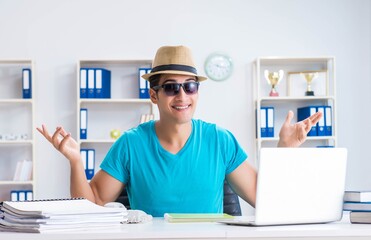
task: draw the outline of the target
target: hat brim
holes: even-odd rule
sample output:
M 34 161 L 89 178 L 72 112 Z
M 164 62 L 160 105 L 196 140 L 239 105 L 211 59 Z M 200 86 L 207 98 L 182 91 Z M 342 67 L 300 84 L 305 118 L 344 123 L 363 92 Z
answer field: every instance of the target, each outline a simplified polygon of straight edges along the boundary
M 153 72 L 142 75 L 142 78 L 146 79 L 144 80 L 149 80 L 150 77 L 154 75 L 163 74 L 171 74 L 184 75 L 193 76 L 197 77 L 198 81 L 203 81 L 207 79 L 208 78 L 203 76 L 197 75 L 186 71 L 168 70 L 164 70 L 166 71 L 161 71 Z

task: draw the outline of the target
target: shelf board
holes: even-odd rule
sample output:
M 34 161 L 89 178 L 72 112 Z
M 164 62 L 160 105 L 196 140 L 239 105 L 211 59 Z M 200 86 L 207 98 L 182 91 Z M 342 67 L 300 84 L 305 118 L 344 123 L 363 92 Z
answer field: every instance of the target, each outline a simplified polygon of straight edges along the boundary
M 34 182 L 32 180 L 28 181 L 18 181 L 6 180 L 2 180 L 1 182 L 0 180 L 0 185 L 33 185 Z
M 260 101 L 273 101 L 271 102 L 280 101 L 300 101 L 317 100 L 333 100 L 335 99 L 334 96 L 305 96 L 301 97 L 287 96 L 283 96 L 281 97 L 264 97 L 260 98 Z
M 133 98 L 130 98 L 126 99 L 79 99 L 79 102 L 82 103 L 131 103 L 148 104 L 152 103 L 150 99 L 141 99 Z
M 27 144 L 31 145 L 33 144 L 33 140 L 0 140 L 0 145 L 6 145 L 11 144 L 15 145 L 20 144 Z
M 105 144 L 109 143 L 113 143 L 117 140 L 111 139 L 89 139 L 87 140 L 79 140 L 79 142 L 80 144 L 85 143 L 98 143 L 98 144 L 100 143 Z
M 306 139 L 306 141 L 324 140 L 334 140 L 336 139 L 335 136 L 318 136 L 314 137 L 308 136 Z M 279 141 L 279 137 L 271 137 L 273 138 L 267 137 L 262 137 L 264 138 L 260 138 L 260 142 L 274 142 Z
M 31 104 L 33 103 L 33 99 L 0 99 L 0 103 L 20 103 L 24 104 L 22 103 L 27 103 Z

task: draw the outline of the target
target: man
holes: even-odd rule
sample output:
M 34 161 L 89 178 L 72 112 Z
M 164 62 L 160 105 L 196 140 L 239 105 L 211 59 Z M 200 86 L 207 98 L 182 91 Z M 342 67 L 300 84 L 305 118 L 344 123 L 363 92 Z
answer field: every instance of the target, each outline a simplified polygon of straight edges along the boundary
M 84 197 L 100 205 L 115 200 L 126 185 L 132 209 L 142 210 L 154 216 L 162 216 L 167 212 L 215 213 L 223 211 L 223 183 L 226 178 L 236 193 L 251 205 L 255 206 L 257 174 L 253 167 L 246 161 L 247 155 L 230 132 L 215 125 L 198 120 L 193 119 L 198 99 L 198 90 L 200 82 L 206 80 L 204 76 L 199 76 L 194 65 L 191 52 L 186 46 L 165 46 L 158 49 L 153 64 L 151 73 L 142 76 L 150 82 L 150 97 L 152 102 L 158 106 L 159 112 L 159 120 L 147 122 L 127 131 L 112 146 L 101 165 L 102 171 L 98 171 L 92 180 L 88 184 L 80 157 L 80 152 L 78 144 L 62 127 L 58 127 L 53 135 L 49 134 L 45 126 L 36 129 L 58 150 L 70 161 L 71 169 L 71 197 Z M 302 122 L 290 125 L 294 113 L 290 111 L 280 133 L 279 147 L 296 147 L 305 141 L 308 131 L 321 117 L 320 113 L 315 114 Z

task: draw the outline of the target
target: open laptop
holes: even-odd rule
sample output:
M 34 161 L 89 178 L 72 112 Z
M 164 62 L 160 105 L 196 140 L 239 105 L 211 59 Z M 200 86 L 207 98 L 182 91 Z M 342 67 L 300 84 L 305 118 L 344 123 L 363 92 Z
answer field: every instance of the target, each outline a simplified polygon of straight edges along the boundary
M 344 193 L 346 173 L 347 151 L 345 148 L 262 148 L 260 154 L 260 159 L 258 173 L 256 205 L 255 210 L 255 221 L 250 221 L 246 220 L 242 217 L 231 220 L 221 221 L 221 223 L 240 225 L 260 226 L 293 224 L 324 223 L 340 220 L 342 216 L 343 197 Z

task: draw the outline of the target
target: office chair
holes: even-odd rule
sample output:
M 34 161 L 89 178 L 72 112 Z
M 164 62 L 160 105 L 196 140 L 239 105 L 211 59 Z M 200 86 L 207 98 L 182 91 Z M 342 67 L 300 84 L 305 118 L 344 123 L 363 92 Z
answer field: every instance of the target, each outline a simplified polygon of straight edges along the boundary
M 224 194 L 223 203 L 224 213 L 226 213 L 235 216 L 241 216 L 241 210 L 238 196 L 233 191 L 229 185 L 227 181 L 225 181 L 224 184 Z M 128 197 L 126 189 L 123 189 L 123 190 L 120 195 L 115 202 L 119 202 L 123 204 L 127 209 L 131 209 L 130 207 L 130 203 Z

